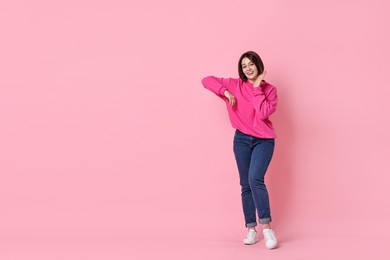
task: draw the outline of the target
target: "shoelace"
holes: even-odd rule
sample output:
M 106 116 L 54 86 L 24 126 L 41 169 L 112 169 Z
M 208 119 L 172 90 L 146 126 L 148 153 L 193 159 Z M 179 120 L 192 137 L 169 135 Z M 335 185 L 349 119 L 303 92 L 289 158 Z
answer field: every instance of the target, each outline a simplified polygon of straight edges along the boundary
M 272 231 L 268 232 L 265 232 L 264 235 L 266 241 L 267 239 L 267 241 L 272 239 L 273 241 L 274 239 L 272 232 Z
M 256 233 L 255 231 L 249 231 L 245 238 L 246 239 L 248 239 L 250 237 L 254 237 Z

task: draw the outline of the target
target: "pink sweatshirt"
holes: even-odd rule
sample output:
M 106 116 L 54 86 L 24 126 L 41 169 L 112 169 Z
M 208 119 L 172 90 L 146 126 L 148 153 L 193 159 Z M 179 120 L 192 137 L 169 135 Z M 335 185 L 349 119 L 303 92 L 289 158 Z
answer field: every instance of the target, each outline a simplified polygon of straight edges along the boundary
M 276 136 L 274 129 L 270 120 L 268 119 L 270 115 L 276 111 L 277 103 L 278 101 L 276 88 L 267 82 L 263 82 L 260 87 L 253 87 L 253 84 L 248 81 L 244 81 L 240 79 L 224 78 L 220 78 L 209 76 L 201 80 L 204 87 L 211 91 L 224 100 L 226 104 L 230 120 L 233 128 L 237 129 L 244 133 L 255 137 L 264 138 L 275 138 Z M 231 107 L 228 100 L 224 95 L 224 90 L 228 90 L 236 99 L 236 102 L 235 106 Z

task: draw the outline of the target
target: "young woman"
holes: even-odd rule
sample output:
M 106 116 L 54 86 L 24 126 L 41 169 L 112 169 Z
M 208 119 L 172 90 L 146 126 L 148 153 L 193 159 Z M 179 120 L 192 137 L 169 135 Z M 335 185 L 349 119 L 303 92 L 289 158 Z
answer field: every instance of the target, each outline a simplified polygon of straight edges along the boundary
M 255 227 L 257 226 L 256 215 L 257 209 L 258 219 L 261 225 L 266 247 L 271 250 L 277 246 L 277 240 L 270 224 L 271 222 L 270 206 L 268 192 L 264 180 L 265 175 L 273 154 L 275 133 L 269 117 L 276 109 L 278 100 L 277 95 L 276 88 L 264 80 L 266 72 L 262 61 L 258 54 L 252 51 L 249 51 L 241 55 L 238 64 L 238 68 L 239 78 L 220 78 L 209 76 L 201 80 L 204 87 L 214 93 L 225 101 L 232 126 L 236 129 L 234 140 L 234 152 L 240 179 L 242 203 L 245 222 L 248 232 L 243 241 L 245 245 L 251 245 L 256 243 L 259 239 Z

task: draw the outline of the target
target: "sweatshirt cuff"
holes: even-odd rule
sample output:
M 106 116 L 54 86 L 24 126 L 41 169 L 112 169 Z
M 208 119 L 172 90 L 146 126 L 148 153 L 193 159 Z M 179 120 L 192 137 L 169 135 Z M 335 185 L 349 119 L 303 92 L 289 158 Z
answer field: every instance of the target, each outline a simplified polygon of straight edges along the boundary
M 225 96 L 224 95 L 225 90 L 228 90 L 224 87 L 221 87 L 219 93 L 221 96 Z

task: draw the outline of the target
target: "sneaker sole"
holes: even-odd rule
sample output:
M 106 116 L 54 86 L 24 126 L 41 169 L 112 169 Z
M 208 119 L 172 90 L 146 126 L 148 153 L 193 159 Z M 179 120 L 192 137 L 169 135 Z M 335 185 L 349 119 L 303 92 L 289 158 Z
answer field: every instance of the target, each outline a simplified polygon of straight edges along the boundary
M 244 242 L 244 245 L 253 245 L 257 243 L 257 241 L 258 243 L 260 239 L 258 238 L 254 241 L 256 242 L 250 243 L 248 243 Z
M 272 250 L 277 248 L 278 246 L 278 244 L 274 245 L 276 246 L 268 247 L 266 246 L 267 249 Z

